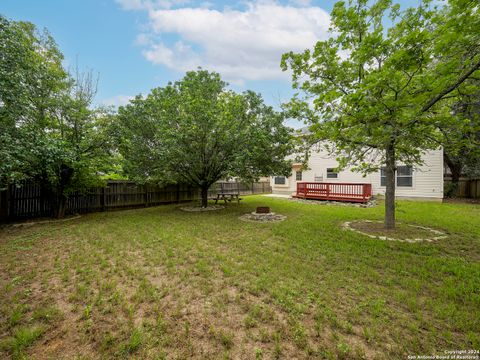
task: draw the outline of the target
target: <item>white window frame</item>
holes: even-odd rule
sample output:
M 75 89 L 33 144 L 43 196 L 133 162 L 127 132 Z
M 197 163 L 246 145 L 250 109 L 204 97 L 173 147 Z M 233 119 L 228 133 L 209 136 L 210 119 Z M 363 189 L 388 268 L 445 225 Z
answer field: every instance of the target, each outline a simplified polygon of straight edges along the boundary
M 395 183 L 397 188 L 413 188 L 414 182 L 414 168 L 410 165 L 400 165 L 402 166 L 397 166 L 397 171 L 395 171 Z M 380 170 L 380 186 L 382 187 L 386 187 L 386 176 L 385 171 L 386 167 L 381 167 Z M 411 184 L 409 185 L 399 185 L 398 182 L 398 178 L 411 178 Z M 399 167 L 406 168 L 410 168 L 410 174 L 408 175 L 400 175 L 399 177 L 398 168 L 401 168 Z M 384 183 L 382 183 L 383 178 L 384 179 Z
M 275 186 L 286 186 L 287 184 L 287 177 L 285 176 L 274 176 L 273 179 L 274 181 L 273 182 Z M 277 178 L 283 178 L 283 183 L 277 183 Z
M 339 173 L 332 170 L 335 170 L 335 168 L 327 168 L 326 171 L 326 178 L 329 179 L 338 179 L 339 177 Z M 328 176 L 330 175 L 336 175 L 334 176 Z
M 397 166 L 396 177 L 396 185 L 397 187 L 408 188 L 413 188 L 413 167 L 409 165 L 405 165 L 403 166 Z M 410 185 L 399 185 L 398 182 L 399 178 L 405 178 L 410 179 Z M 400 168 L 404 168 L 409 169 L 409 174 L 407 175 L 403 175 L 405 174 L 400 175 L 398 169 Z

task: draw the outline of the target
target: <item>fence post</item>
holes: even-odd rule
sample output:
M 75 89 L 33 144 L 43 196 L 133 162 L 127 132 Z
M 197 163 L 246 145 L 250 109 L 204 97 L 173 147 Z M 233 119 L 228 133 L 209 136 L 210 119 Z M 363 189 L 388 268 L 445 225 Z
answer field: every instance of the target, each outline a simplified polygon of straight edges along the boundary
M 176 185 L 176 203 L 179 203 L 180 201 L 180 185 L 178 182 Z
M 148 199 L 147 190 L 147 186 L 145 183 L 142 187 L 143 191 L 144 205 L 144 207 L 147 207 L 148 205 Z
M 106 207 L 105 202 L 106 197 L 105 192 L 105 187 L 102 187 L 101 189 L 100 200 L 101 212 L 105 211 Z
M 0 191 L 0 222 L 3 220 L 7 220 L 8 216 L 8 186 L 6 191 Z
M 8 216 L 13 219 L 15 211 L 14 203 L 15 205 L 15 198 L 13 193 L 14 187 L 16 185 L 10 185 L 8 186 L 7 195 L 7 202 L 9 211 Z

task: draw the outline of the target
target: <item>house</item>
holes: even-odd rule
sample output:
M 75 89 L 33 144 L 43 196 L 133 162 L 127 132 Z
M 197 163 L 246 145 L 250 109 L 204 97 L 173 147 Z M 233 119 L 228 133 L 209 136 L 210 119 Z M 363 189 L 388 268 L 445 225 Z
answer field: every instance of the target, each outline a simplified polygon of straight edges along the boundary
M 280 194 L 295 195 L 298 183 L 306 182 L 329 183 L 365 183 L 371 185 L 373 195 L 385 195 L 385 178 L 383 169 L 365 176 L 348 168 L 336 173 L 338 162 L 324 150 L 320 149 L 311 153 L 308 164 L 308 169 L 302 169 L 302 164 L 298 163 L 293 164 L 291 177 L 277 176 L 271 177 L 272 194 Z M 442 201 L 443 197 L 443 180 L 444 176 L 443 161 L 443 149 L 424 152 L 423 159 L 424 164 L 416 167 L 399 165 L 396 174 L 396 198 Z

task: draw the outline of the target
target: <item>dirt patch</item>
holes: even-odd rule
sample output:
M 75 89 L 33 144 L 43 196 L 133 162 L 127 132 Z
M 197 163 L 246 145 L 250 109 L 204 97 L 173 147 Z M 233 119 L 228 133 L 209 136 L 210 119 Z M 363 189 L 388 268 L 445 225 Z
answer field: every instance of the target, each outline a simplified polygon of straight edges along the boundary
M 461 203 L 472 204 L 479 204 L 480 206 L 480 198 L 444 198 L 443 201 L 443 203 L 448 203 L 457 204 Z
M 7 226 L 14 227 L 27 227 L 39 224 L 58 223 L 60 223 L 73 220 L 78 219 L 82 216 L 80 215 L 74 215 L 59 219 L 53 219 L 49 218 L 32 220 L 28 220 L 24 222 L 15 223 L 6 225 Z
M 446 233 L 438 230 L 423 226 L 411 224 L 396 223 L 395 229 L 390 230 L 384 228 L 384 222 L 367 220 L 357 221 L 347 222 L 343 224 L 344 228 L 374 238 L 382 240 L 387 240 L 407 242 L 418 242 L 425 241 L 429 242 L 442 239 L 446 237 Z

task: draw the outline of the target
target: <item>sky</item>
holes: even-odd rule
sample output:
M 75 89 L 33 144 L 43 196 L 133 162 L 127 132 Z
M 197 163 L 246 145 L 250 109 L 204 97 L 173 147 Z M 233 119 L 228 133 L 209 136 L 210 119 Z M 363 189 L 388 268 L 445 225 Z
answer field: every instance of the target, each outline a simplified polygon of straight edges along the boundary
M 65 68 L 90 69 L 99 76 L 99 82 L 96 103 L 117 106 L 125 104 L 137 94 L 146 94 L 152 89 L 182 78 L 186 71 L 194 70 L 198 67 L 219 72 L 235 91 L 243 91 L 248 89 L 261 93 L 267 103 L 275 107 L 288 100 L 293 93 L 289 74 L 280 70 L 281 54 L 291 51 L 298 52 L 313 47 L 316 41 L 328 38 L 329 16 L 335 0 L 233 1 L 151 0 L 0 0 L 0 13 L 13 20 L 29 21 L 41 28 L 47 28 L 54 38 L 65 57 Z M 402 5 L 411 5 L 415 0 L 405 0 Z

